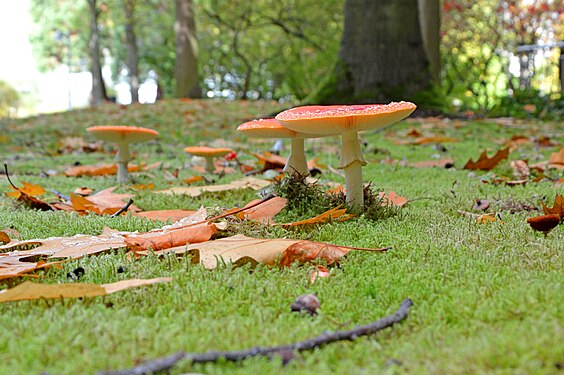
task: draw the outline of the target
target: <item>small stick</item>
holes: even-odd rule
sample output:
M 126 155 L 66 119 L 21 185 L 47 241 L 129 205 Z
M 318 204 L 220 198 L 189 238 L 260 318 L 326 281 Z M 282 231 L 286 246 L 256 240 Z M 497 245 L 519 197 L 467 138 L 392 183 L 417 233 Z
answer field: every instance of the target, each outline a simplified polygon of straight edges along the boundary
M 270 356 L 274 354 L 298 351 L 298 352 L 316 349 L 327 344 L 339 341 L 352 341 L 361 336 L 371 335 L 378 331 L 392 326 L 407 318 L 409 309 L 413 304 L 412 300 L 407 297 L 401 304 L 396 312 L 371 323 L 366 325 L 356 327 L 350 330 L 333 332 L 325 332 L 318 336 L 307 340 L 286 345 L 267 347 L 254 347 L 246 350 L 232 351 L 211 351 L 203 353 L 188 353 L 181 350 L 175 354 L 146 362 L 130 369 L 113 371 L 102 371 L 97 373 L 97 375 L 133 375 L 150 374 L 168 371 L 179 362 L 182 360 L 187 360 L 193 364 L 198 363 L 202 363 L 217 362 L 222 359 L 228 361 L 238 362 L 251 357 L 262 356 Z
M 113 214 L 109 216 L 113 218 L 118 216 L 122 213 L 128 210 L 129 207 L 133 204 L 133 200 L 131 199 L 130 198 L 126 205 L 121 208 Z

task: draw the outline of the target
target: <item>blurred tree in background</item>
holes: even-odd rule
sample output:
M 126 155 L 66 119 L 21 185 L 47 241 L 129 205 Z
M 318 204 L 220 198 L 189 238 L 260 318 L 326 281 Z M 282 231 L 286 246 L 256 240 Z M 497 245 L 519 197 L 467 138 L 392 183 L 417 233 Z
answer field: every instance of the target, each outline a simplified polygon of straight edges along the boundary
M 51 69 L 61 64 L 70 65 L 73 72 L 88 70 L 90 34 L 87 27 L 92 14 L 87 4 L 95 2 L 102 66 L 111 66 L 113 84 L 126 81 L 132 88 L 132 98 L 135 102 L 136 86 L 148 78 L 156 79 L 160 96 L 173 97 L 178 87 L 182 96 L 197 96 L 200 92 L 206 97 L 253 99 L 340 101 L 347 92 L 349 101 L 384 100 L 402 98 L 419 100 L 443 111 L 466 110 L 482 113 L 507 107 L 510 101 L 530 101 L 535 95 L 545 101 L 558 98 L 558 49 L 549 46 L 564 39 L 564 7 L 560 0 L 539 0 L 532 2 L 504 0 L 388 0 L 377 2 L 366 0 L 323 0 L 323 7 L 318 0 L 232 0 L 228 1 L 214 0 L 33 0 L 31 12 L 37 27 L 31 39 L 41 68 Z M 177 66 L 188 66 L 185 62 L 177 64 L 179 40 L 174 26 L 178 19 L 177 5 L 192 3 L 197 48 L 189 77 L 197 77 L 200 90 L 184 89 L 177 80 Z M 517 50 L 524 44 L 541 45 L 544 61 L 539 53 L 525 55 Z M 323 90 L 331 79 L 339 84 L 331 90 L 332 100 Z M 335 70 L 347 66 L 339 80 L 335 78 Z M 542 112 L 543 103 L 538 103 L 538 113 Z M 378 47 L 366 45 L 368 39 Z

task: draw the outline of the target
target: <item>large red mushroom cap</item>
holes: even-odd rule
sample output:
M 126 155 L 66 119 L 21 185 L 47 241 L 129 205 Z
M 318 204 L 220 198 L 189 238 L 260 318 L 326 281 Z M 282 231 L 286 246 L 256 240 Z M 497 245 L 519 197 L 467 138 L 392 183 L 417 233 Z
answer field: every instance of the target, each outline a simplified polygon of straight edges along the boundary
M 296 107 L 280 113 L 274 118 L 279 122 L 286 127 L 294 131 L 313 134 L 326 135 L 330 135 L 339 134 L 347 132 L 355 132 L 371 130 L 381 128 L 401 120 L 409 115 L 416 109 L 416 105 L 412 103 L 403 101 L 386 104 L 351 105 L 309 106 Z
M 102 126 L 95 126 L 85 129 L 97 138 L 106 141 L 119 143 L 122 142 L 132 143 L 145 142 L 155 138 L 158 136 L 158 132 L 152 129 L 132 126 L 110 125 L 106 125 Z

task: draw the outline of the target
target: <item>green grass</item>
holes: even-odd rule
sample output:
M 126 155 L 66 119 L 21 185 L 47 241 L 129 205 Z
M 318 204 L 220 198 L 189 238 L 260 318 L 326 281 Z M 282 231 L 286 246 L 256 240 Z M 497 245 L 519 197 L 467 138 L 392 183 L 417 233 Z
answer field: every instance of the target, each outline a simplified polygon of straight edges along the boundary
M 394 246 L 385 254 L 351 252 L 333 271 L 333 277 L 308 284 L 309 266 L 286 269 L 259 267 L 255 269 L 224 267 L 210 272 L 184 258 L 148 256 L 131 262 L 123 252 L 83 258 L 37 273 L 41 283 L 68 283 L 67 273 L 80 266 L 86 270 L 81 282 L 107 283 L 125 279 L 172 276 L 174 281 L 90 299 L 7 303 L 0 306 L 0 374 L 36 373 L 72 374 L 130 367 L 138 362 L 184 350 L 194 352 L 243 349 L 257 345 L 278 345 L 306 339 L 327 330 L 345 329 L 370 322 L 396 310 L 403 299 L 410 297 L 415 302 L 407 320 L 391 329 L 351 342 L 335 343 L 315 351 L 301 354 L 285 368 L 279 359 L 254 358 L 238 364 L 226 363 L 192 366 L 184 362 L 173 368 L 173 375 L 189 372 L 219 374 L 277 373 L 300 374 L 320 373 L 555 374 L 564 359 L 562 295 L 562 254 L 564 239 L 562 224 L 546 237 L 530 228 L 525 219 L 540 213 L 523 211 L 511 213 L 508 207 L 523 203 L 539 208 L 541 201 L 551 205 L 556 193 L 564 194 L 562 186 L 549 181 L 513 187 L 480 183 L 486 172 L 470 173 L 460 168 L 470 158 L 476 158 L 484 147 L 492 153 L 511 135 L 539 136 L 547 133 L 560 144 L 564 143 L 561 124 L 522 122 L 511 128 L 484 121 L 451 123 L 445 128 L 426 130 L 434 134 L 461 138 L 461 143 L 446 143 L 444 156 L 455 158 L 455 169 L 422 169 L 372 162 L 364 168 L 364 179 L 377 187 L 413 199 L 398 216 L 373 222 L 364 218 L 297 231 L 245 227 L 240 229 L 273 237 L 286 236 L 360 247 Z M 182 179 L 195 174 L 186 167 L 188 159 L 181 149 L 191 144 L 225 141 L 240 152 L 242 160 L 252 160 L 244 151 L 269 149 L 270 141 L 250 143 L 233 131 L 242 120 L 270 113 L 280 107 L 273 103 L 240 103 L 164 101 L 158 104 L 121 109 L 116 106 L 0 123 L 3 135 L 0 153 L 9 166 L 14 183 L 36 183 L 66 194 L 83 185 L 99 190 L 115 185 L 114 177 L 85 178 L 45 177 L 40 172 L 52 169 L 61 172 L 78 160 L 84 164 L 112 161 L 111 146 L 103 153 L 58 154 L 58 143 L 65 135 L 80 136 L 92 141 L 83 129 L 94 124 L 116 123 L 152 127 L 161 133 L 159 140 L 133 147 L 141 161 L 163 161 L 163 168 L 133 175 L 136 183 L 154 182 L 159 190 L 172 186 L 163 179 L 164 172 L 179 168 Z M 17 205 L 4 194 L 0 199 L 0 229 L 12 226 L 26 239 L 99 233 L 106 226 L 127 231 L 145 231 L 163 225 L 127 215 L 116 218 L 33 211 Z M 168 196 L 121 187 L 117 191 L 135 194 L 135 204 L 146 210 L 207 207 L 211 210 L 242 205 L 256 197 L 256 191 L 235 191 L 198 197 Z M 439 152 L 430 146 L 394 145 L 394 140 L 413 126 L 423 129 L 425 120 L 403 123 L 380 132 L 362 135 L 368 161 L 382 157 L 373 150 L 385 148 L 394 159 L 411 162 L 429 159 Z M 502 221 L 480 224 L 456 211 L 470 211 L 476 198 L 492 200 L 492 210 L 500 213 Z M 314 149 L 324 165 L 338 165 L 338 138 L 306 141 L 311 157 Z M 321 313 L 313 318 L 289 312 L 291 303 L 299 294 L 316 292 L 321 301 Z M 511 153 L 510 159 L 545 159 L 560 147 L 539 148 L 530 143 Z M 489 173 L 511 175 L 507 161 Z M 325 170 L 324 178 L 342 183 L 342 178 Z M 297 215 L 283 211 L 276 220 L 283 222 Z M 5 281 L 2 288 L 14 285 L 27 278 Z M 221 184 L 242 176 L 238 174 L 215 181 Z M 0 182 L 0 191 L 8 191 L 6 179 Z

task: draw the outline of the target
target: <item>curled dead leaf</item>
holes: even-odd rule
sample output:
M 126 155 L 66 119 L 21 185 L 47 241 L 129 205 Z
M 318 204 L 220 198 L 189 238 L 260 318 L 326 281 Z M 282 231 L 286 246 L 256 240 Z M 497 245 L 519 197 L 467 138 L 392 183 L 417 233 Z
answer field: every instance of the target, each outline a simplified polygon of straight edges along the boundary
M 492 169 L 503 160 L 508 158 L 509 154 L 509 147 L 498 151 L 492 158 L 488 158 L 486 149 L 482 152 L 478 160 L 475 162 L 471 159 L 464 165 L 463 169 L 474 170 L 490 170 Z

